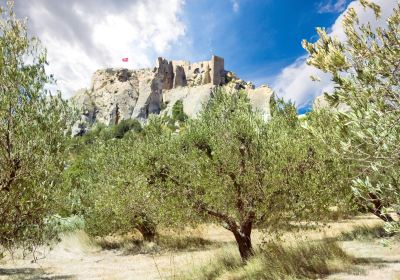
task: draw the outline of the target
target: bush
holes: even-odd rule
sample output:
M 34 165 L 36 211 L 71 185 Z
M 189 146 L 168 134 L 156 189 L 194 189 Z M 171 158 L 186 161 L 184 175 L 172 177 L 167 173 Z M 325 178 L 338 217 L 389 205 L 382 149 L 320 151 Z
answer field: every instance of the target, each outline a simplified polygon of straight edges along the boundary
M 188 118 L 188 117 L 184 112 L 183 108 L 183 104 L 182 100 L 178 100 L 173 106 L 172 111 L 172 116 L 173 120 L 181 122 L 185 122 Z
M 142 131 L 142 127 L 139 121 L 135 119 L 130 119 L 126 120 L 123 120 L 119 123 L 116 125 L 112 127 L 113 135 L 113 137 L 119 139 L 123 138 L 125 134 L 129 131 L 140 132 Z
M 106 141 L 114 138 L 121 139 L 124 137 L 127 132 L 131 131 L 138 132 L 138 133 L 142 131 L 142 125 L 138 120 L 134 119 L 129 119 L 127 120 L 123 120 L 119 123 L 115 125 L 109 126 L 103 125 L 105 124 L 99 123 L 95 124 L 88 132 L 83 135 L 76 138 L 78 143 L 76 144 L 82 144 L 86 145 L 93 144 L 96 140 L 100 139 Z

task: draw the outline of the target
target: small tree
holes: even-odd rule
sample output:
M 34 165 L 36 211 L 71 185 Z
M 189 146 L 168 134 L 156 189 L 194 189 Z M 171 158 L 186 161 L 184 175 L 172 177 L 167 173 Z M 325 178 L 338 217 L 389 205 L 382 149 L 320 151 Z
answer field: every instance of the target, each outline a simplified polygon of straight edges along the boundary
M 45 218 L 52 213 L 52 201 L 56 183 L 64 167 L 64 153 L 66 146 L 66 139 L 64 135 L 67 129 L 69 116 L 66 103 L 58 96 L 52 96 L 44 90 L 45 84 L 52 81 L 45 73 L 46 53 L 41 49 L 38 39 L 28 37 L 26 23 L 16 18 L 13 9 L 13 3 L 9 0 L 8 7 L 0 9 L 0 115 L 0 245 L 8 248 L 21 244 L 30 247 L 43 241 L 46 230 Z
M 147 128 L 146 144 L 139 148 L 137 156 L 138 170 L 153 189 L 163 207 L 163 211 L 169 219 L 184 223 L 207 221 L 216 222 L 232 232 L 236 240 L 242 260 L 247 260 L 253 253 L 251 233 L 255 226 L 261 226 L 271 231 L 287 226 L 291 221 L 308 219 L 317 220 L 328 206 L 334 204 L 333 196 L 326 200 L 326 194 L 335 192 L 333 187 L 330 191 L 320 186 L 326 183 L 330 183 L 322 157 L 309 141 L 297 118 L 286 114 L 291 111 L 295 117 L 295 111 L 287 108 L 277 108 L 271 121 L 265 122 L 260 114 L 253 111 L 245 93 L 241 92 L 229 94 L 216 90 L 213 98 L 196 119 L 189 120 L 185 130 L 177 134 L 164 130 L 158 121 L 151 121 Z
M 394 219 L 385 211 L 389 207 L 394 207 L 398 212 L 400 208 L 400 160 L 400 128 L 399 124 L 400 114 L 400 96 L 399 92 L 400 84 L 400 8 L 398 4 L 392 15 L 386 20 L 387 26 L 373 29 L 370 23 L 360 24 L 358 17 L 354 9 L 350 8 L 344 17 L 343 24 L 346 39 L 342 41 L 330 36 L 322 28 L 317 30 L 320 38 L 315 44 L 303 41 L 303 46 L 309 53 L 308 63 L 323 71 L 331 74 L 335 88 L 332 95 L 325 95 L 333 107 L 339 104 L 346 104 L 348 111 L 335 113 L 332 121 L 337 123 L 336 137 L 341 140 L 341 147 L 336 152 L 344 157 L 351 163 L 355 163 L 357 167 L 352 186 L 353 191 L 359 203 L 383 220 L 390 222 Z M 379 18 L 380 7 L 365 0 L 359 1 L 362 5 L 373 10 L 377 19 Z M 315 133 L 321 133 L 321 129 Z
M 85 221 L 85 228 L 90 235 L 103 236 L 116 233 L 127 233 L 135 229 L 139 230 L 146 241 L 154 241 L 156 232 L 157 212 L 159 205 L 155 202 L 146 185 L 138 179 L 132 159 L 136 155 L 135 151 L 141 140 L 141 134 L 131 134 L 121 139 L 112 139 L 106 140 L 100 139 L 80 149 L 79 154 L 73 160 L 64 175 L 64 189 L 63 196 L 68 198 L 62 207 L 64 215 L 82 215 Z

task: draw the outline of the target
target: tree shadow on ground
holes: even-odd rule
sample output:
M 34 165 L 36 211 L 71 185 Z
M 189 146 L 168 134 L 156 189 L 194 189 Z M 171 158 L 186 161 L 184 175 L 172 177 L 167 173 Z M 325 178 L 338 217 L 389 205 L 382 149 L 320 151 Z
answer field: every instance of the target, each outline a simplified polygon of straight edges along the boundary
M 118 239 L 108 238 L 101 238 L 96 240 L 96 245 L 100 246 L 101 249 L 106 250 L 120 250 L 123 255 L 150 254 L 157 254 L 169 252 L 188 252 L 209 250 L 223 247 L 229 244 L 235 244 L 234 242 L 228 241 L 217 241 L 206 239 L 201 237 L 185 236 L 158 235 L 154 242 L 144 242 L 146 241 L 127 238 Z
M 369 265 L 367 264 L 375 265 L 373 264 L 380 265 L 391 264 L 395 264 L 400 263 L 400 260 L 389 260 L 380 258 L 368 257 L 366 258 L 355 258 L 355 263 L 358 264 L 362 264 Z
M 43 269 L 29 268 L 0 268 L 0 276 L 9 276 L 9 279 L 22 280 L 59 280 L 70 279 L 74 279 L 76 278 L 72 275 L 52 275 L 48 273 L 46 273 Z

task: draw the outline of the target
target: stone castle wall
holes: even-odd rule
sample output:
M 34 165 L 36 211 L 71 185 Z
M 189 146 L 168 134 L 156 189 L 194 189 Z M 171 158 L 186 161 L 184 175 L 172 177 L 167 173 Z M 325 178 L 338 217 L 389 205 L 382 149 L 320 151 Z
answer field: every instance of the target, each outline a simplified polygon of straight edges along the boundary
M 224 68 L 224 59 L 217 56 L 212 56 L 212 60 L 193 63 L 186 61 L 168 61 L 162 58 L 158 58 L 157 67 L 159 73 L 163 74 L 165 78 L 164 81 L 165 84 L 164 89 L 170 89 L 183 86 L 190 86 L 205 85 L 210 83 L 213 85 L 221 85 L 225 84 L 225 78 L 226 72 Z

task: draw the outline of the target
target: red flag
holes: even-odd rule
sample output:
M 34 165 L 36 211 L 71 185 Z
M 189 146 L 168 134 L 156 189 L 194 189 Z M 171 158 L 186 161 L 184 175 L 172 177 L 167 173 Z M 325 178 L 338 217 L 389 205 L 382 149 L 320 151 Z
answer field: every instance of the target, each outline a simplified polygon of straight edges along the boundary
M 128 62 L 128 58 L 122 58 L 123 63 L 124 62 Z

